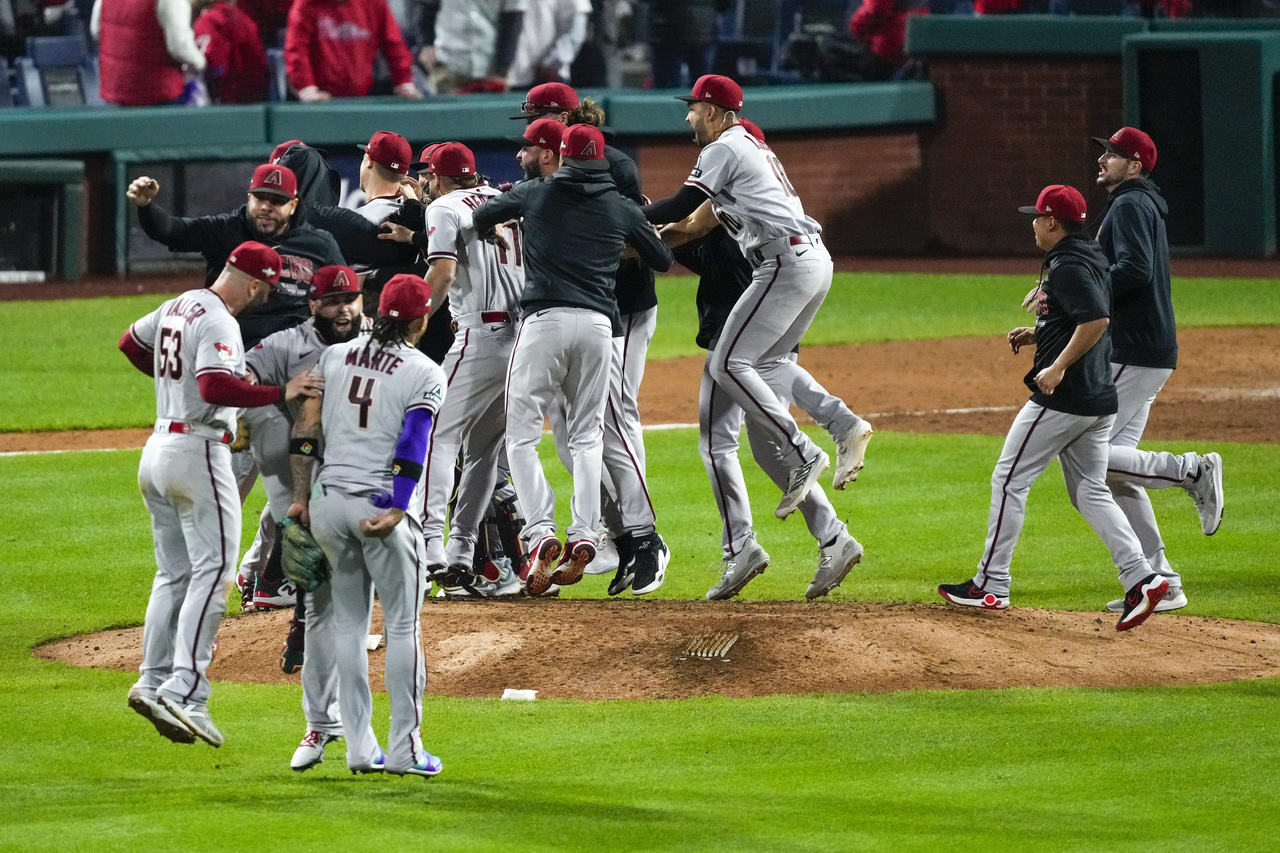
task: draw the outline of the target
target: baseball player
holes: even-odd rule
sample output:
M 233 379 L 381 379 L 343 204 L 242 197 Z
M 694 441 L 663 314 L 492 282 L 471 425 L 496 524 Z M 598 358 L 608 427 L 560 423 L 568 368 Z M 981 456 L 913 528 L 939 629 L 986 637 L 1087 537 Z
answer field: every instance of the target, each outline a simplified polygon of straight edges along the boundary
M 309 526 L 333 568 L 331 580 L 312 593 L 308 642 L 312 655 L 321 647 L 338 662 L 339 695 L 349 768 L 356 773 L 375 772 L 435 776 L 443 765 L 421 745 L 422 697 L 426 682 L 419 621 L 426 583 L 422 537 L 415 519 L 405 518 L 411 496 L 420 479 L 432 420 L 445 396 L 445 379 L 440 367 L 413 347 L 426 325 L 432 290 L 421 278 L 399 274 L 385 285 L 370 335 L 325 349 L 315 370 L 333 390 L 322 399 L 305 404 L 295 425 L 291 445 L 295 499 L 287 514 Z M 391 727 L 385 754 L 371 726 L 372 702 L 368 680 L 367 639 L 375 589 L 381 605 L 387 648 L 385 678 L 391 702 Z M 312 488 L 312 469 L 321 441 L 324 459 Z
M 461 143 L 447 142 L 434 147 L 426 164 L 431 202 L 426 211 L 426 231 L 415 234 L 391 223 L 383 227 L 396 239 L 414 241 L 431 265 L 426 277 L 435 299 L 449 298 L 456 337 L 443 365 L 449 391 L 432 428 L 423 487 L 416 496 L 412 513 L 422 521 L 429 566 L 444 565 L 447 571 L 437 577 L 447 597 L 508 596 L 520 592 L 519 581 L 510 571 L 495 584 L 480 584 L 473 561 L 481 522 L 493 496 L 505 426 L 504 391 L 524 282 L 520 224 L 514 220 L 499 227 L 506 244 L 497 246 L 480 238 L 472 226 L 472 212 L 502 192 L 478 180 L 473 152 Z M 455 460 L 462 451 L 462 469 L 446 547 L 443 537 L 446 508 L 454 486 Z
M 271 384 L 313 368 L 325 348 L 354 339 L 363 329 L 362 298 L 356 273 L 350 267 L 335 266 L 318 269 L 311 282 L 311 319 L 301 325 L 270 335 L 245 355 L 248 369 L 260 383 Z M 303 667 L 306 627 L 325 614 L 313 614 L 307 619 L 305 594 L 299 593 L 297 607 L 281 657 L 282 668 L 289 674 L 302 667 L 303 708 L 307 727 L 291 762 L 292 768 L 301 772 L 323 761 L 324 746 L 341 735 L 341 719 L 337 699 L 337 675 L 332 659 L 324 659 L 325 646 L 313 650 L 308 666 Z M 296 403 L 245 410 L 244 416 L 250 427 L 250 449 L 268 495 L 268 510 L 271 518 L 284 518 L 292 502 L 293 486 L 289 449 L 290 433 L 300 405 Z M 272 539 L 278 541 L 273 524 Z
M 801 341 L 830 287 L 834 265 L 820 238 L 821 226 L 806 214 L 776 155 L 742 127 L 737 116 L 743 105 L 742 89 L 728 77 L 706 74 L 695 83 L 691 96 L 678 98 L 689 105 L 687 120 L 701 149 L 697 164 L 677 195 L 644 207 L 648 220 L 662 225 L 690 217 L 708 198 L 718 221 L 735 237 L 743 255 L 755 268 L 751 285 L 730 313 L 717 346 L 707 358 L 710 376 L 783 452 L 788 474 L 776 517 L 785 518 L 799 506 L 830 462 L 828 456 L 801 431 L 778 395 L 763 376 L 759 365 L 786 355 Z M 833 487 L 841 490 L 854 479 L 861 465 L 869 430 L 860 430 L 861 421 L 836 438 L 838 453 Z
M 1221 522 L 1223 507 L 1222 457 L 1217 452 L 1174 454 L 1137 449 L 1153 401 L 1177 365 L 1176 325 L 1172 306 L 1169 255 L 1166 227 L 1168 206 L 1149 176 L 1156 163 L 1157 149 L 1147 133 L 1125 126 L 1108 139 L 1093 138 L 1104 150 L 1100 157 L 1097 183 L 1109 192 L 1097 239 L 1110 264 L 1112 295 L 1112 377 L 1118 393 L 1118 413 L 1111 433 L 1107 483 L 1138 538 L 1153 570 L 1169 581 L 1170 591 L 1156 606 L 1157 611 L 1176 610 L 1187 604 L 1180 575 L 1170 567 L 1147 490 L 1181 486 L 1194 499 L 1205 536 L 1215 534 Z M 1124 600 L 1108 602 L 1109 611 L 1122 611 Z
M 229 450 L 236 424 L 236 408 L 265 406 L 317 393 L 323 382 L 303 372 L 283 385 L 251 384 L 244 380 L 244 350 L 235 316 L 264 305 L 280 277 L 281 258 L 274 250 L 254 241 L 235 246 L 212 288 L 188 291 L 132 324 L 118 345 L 138 369 L 155 378 L 157 409 L 156 429 L 143 450 L 138 482 L 152 519 L 157 570 L 145 622 L 140 677 L 128 693 L 129 706 L 150 720 L 161 734 L 175 742 L 192 743 L 197 737 L 216 747 L 224 742 L 207 709 L 211 688 L 205 672 L 212 658 L 215 638 L 225 608 L 227 584 L 234 570 L 241 520 Z
M 710 601 L 732 598 L 769 565 L 770 557 L 756 540 L 749 501 L 738 456 L 739 437 L 744 418 L 743 411 L 704 368 L 699 398 L 700 449 L 723 525 L 722 540 L 724 563 L 721 580 L 705 594 Z M 660 235 L 668 245 L 677 246 L 676 259 L 700 277 L 697 299 L 700 323 L 696 343 L 709 350 L 715 349 L 726 320 L 752 280 L 753 269 L 740 252 L 734 239 L 716 221 L 708 203 L 702 204 L 689 219 L 663 228 Z M 818 568 L 805 596 L 812 600 L 838 586 L 863 556 L 863 547 L 850 534 L 817 484 L 799 508 L 819 547 Z M 862 449 L 871 436 L 871 428 L 837 398 L 830 395 L 796 362 L 794 352 L 760 364 L 760 373 L 785 403 L 793 401 L 833 434 L 841 434 L 853 427 L 863 427 Z M 784 452 L 751 420 L 746 424 L 752 453 L 758 464 L 780 488 L 785 486 L 786 469 Z M 745 118 L 739 121 L 760 143 L 765 141 L 763 131 Z
M 616 305 L 613 295 L 614 276 L 623 245 L 631 243 L 650 267 L 668 270 L 673 255 L 643 220 L 636 205 L 620 195 L 609 177 L 602 133 L 591 125 L 570 126 L 561 143 L 562 167 L 550 177 L 523 182 L 504 195 L 489 200 L 472 215 L 476 232 L 487 236 L 497 224 L 522 216 L 526 283 L 521 302 L 523 316 L 512 355 L 507 385 L 507 453 L 514 484 L 528 521 L 521 537 L 530 547 L 531 565 L 526 592 L 537 596 L 556 584 L 577 583 L 596 552 L 595 531 L 599 521 L 602 444 L 601 426 L 606 404 Z M 555 534 L 554 499 L 537 454 L 544 416 L 557 392 L 564 393 L 574 480 L 571 523 L 564 547 Z M 552 568 L 563 550 L 564 559 Z
M 656 531 L 656 517 L 648 491 L 645 474 L 645 448 L 638 407 L 638 397 L 648 349 L 656 327 L 657 302 L 653 270 L 638 259 L 625 257 L 618 266 L 614 290 L 620 318 L 614 334 L 609 390 L 604 423 L 602 508 L 607 530 L 618 556 L 617 572 L 607 591 L 615 596 L 629 589 L 636 595 L 651 593 L 662 585 L 671 552 Z M 522 151 L 529 149 L 529 139 L 553 137 L 549 122 L 570 126 L 582 124 L 602 127 L 606 113 L 589 98 L 580 100 L 574 89 L 562 83 L 547 83 L 531 88 L 515 119 L 528 122 Z M 620 194 L 638 204 L 645 204 L 638 167 L 625 153 L 607 144 L 604 155 L 610 174 Z M 569 459 L 562 401 L 557 401 L 548 413 L 562 461 Z M 595 567 L 594 561 L 587 569 L 593 573 L 608 571 L 608 564 Z M 537 137 L 528 135 L 536 124 L 539 129 Z M 541 163 L 554 171 L 555 164 Z
M 296 174 L 283 164 L 262 164 L 254 170 L 245 205 L 233 213 L 191 218 L 175 217 L 155 201 L 161 185 L 146 175 L 132 181 L 125 195 L 138 210 L 138 219 L 145 234 L 174 251 L 200 252 L 207 264 L 206 284 L 211 284 L 222 270 L 231 251 L 246 240 L 260 241 L 278 251 L 283 261 L 279 285 L 262 308 L 238 319 L 245 346 L 251 347 L 268 334 L 301 323 L 309 317 L 309 285 L 313 271 L 323 266 L 346 263 L 333 236 L 310 225 L 298 199 Z
M 1139 541 L 1105 484 L 1110 440 L 1117 409 L 1117 395 L 1108 364 L 1111 350 L 1108 328 L 1111 301 L 1106 258 L 1098 244 L 1085 233 L 1086 205 L 1082 195 L 1073 187 L 1053 185 L 1042 190 L 1035 205 L 1020 207 L 1018 211 L 1032 216 L 1036 245 L 1045 251 L 1045 307 L 1033 328 L 1015 328 L 1006 336 L 1015 355 L 1023 346 L 1036 345 L 1034 364 L 1024 380 L 1033 395 L 1016 416 L 992 476 L 992 495 L 985 549 L 972 581 L 938 586 L 938 592 L 947 602 L 998 610 L 1008 608 L 1011 558 L 1024 520 L 1026 497 L 1033 483 L 1055 458 L 1060 461 L 1070 499 L 1108 548 L 1127 594 L 1117 631 L 1132 629 L 1146 620 L 1170 588 L 1168 580 L 1153 572 Z
M 366 197 L 366 203 L 355 210 L 373 224 L 380 225 L 400 212 L 404 203 L 401 182 L 408 173 L 412 157 L 412 150 L 409 142 L 403 137 L 388 131 L 378 131 L 371 138 L 368 144 L 359 146 L 365 153 L 359 169 L 359 184 Z

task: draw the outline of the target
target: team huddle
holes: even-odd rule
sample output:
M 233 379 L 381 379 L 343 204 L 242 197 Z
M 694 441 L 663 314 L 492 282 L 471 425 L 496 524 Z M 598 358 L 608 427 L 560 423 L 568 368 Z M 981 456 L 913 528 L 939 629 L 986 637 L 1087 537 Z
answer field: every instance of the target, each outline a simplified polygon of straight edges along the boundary
M 244 609 L 296 608 L 280 663 L 286 673 L 301 668 L 306 732 L 290 764 L 301 772 L 323 761 L 325 746 L 343 736 L 352 772 L 435 776 L 443 764 L 421 744 L 422 700 L 427 680 L 419 626 L 424 598 L 551 597 L 588 575 L 612 574 L 607 594 L 648 595 L 663 586 L 671 558 L 649 495 L 637 398 L 658 311 L 653 276 L 679 262 L 698 275 L 699 344 L 708 350 L 699 398 L 700 450 L 722 524 L 723 571 L 705 598 L 732 599 L 771 563 L 755 532 L 738 451 L 743 424 L 755 459 L 780 492 L 777 519 L 799 510 L 818 547 L 818 562 L 805 598 L 820 598 L 841 584 L 864 554 L 818 483 L 833 461 L 796 423 L 793 404 L 829 433 L 836 449 L 831 488 L 844 490 L 862 470 L 872 427 L 798 365 L 797 350 L 833 282 L 832 258 L 760 128 L 742 117 L 743 90 L 729 78 L 708 74 L 683 99 L 700 154 L 679 192 L 652 203 L 643 195 L 635 162 L 606 142 L 603 111 L 562 84 L 536 86 L 521 106 L 524 134 L 512 138 L 525 180 L 496 188 L 477 173 L 474 153 L 458 141 L 427 145 L 414 161 L 408 140 L 382 130 L 366 146 L 360 174 L 367 204 L 353 212 L 335 206 L 334 175 L 314 148 L 290 140 L 253 172 L 246 205 L 232 215 L 174 218 L 155 202 L 160 185 L 142 176 L 126 192 L 148 234 L 176 250 L 201 251 L 209 267 L 207 287 L 182 294 L 131 325 L 119 347 L 156 384 L 157 422 L 140 464 L 139 483 L 153 520 L 157 573 L 147 611 L 141 672 L 128 703 L 175 742 L 224 741 L 209 715 L 207 671 L 237 558 L 242 502 L 260 476 L 268 501 L 237 578 Z M 938 587 L 947 602 L 991 609 L 1009 606 L 1009 566 L 1031 483 L 1057 457 L 1073 501 L 1111 550 L 1126 596 L 1111 604 L 1126 631 L 1157 611 L 1186 606 L 1181 577 L 1169 566 L 1145 489 L 1180 485 L 1195 499 L 1206 535 L 1216 531 L 1222 512 L 1222 462 L 1218 454 L 1154 454 L 1136 449 L 1151 402 L 1177 363 L 1161 199 L 1147 179 L 1156 151 L 1146 135 L 1128 127 L 1105 141 L 1099 181 L 1112 195 L 1098 240 L 1086 235 L 1084 198 L 1072 187 L 1048 187 L 1030 209 L 1047 272 L 1026 301 L 1037 326 L 1009 332 L 1010 347 L 1036 346 L 1030 401 L 1017 417 L 994 475 L 988 544 L 973 581 Z M 367 646 L 375 594 L 382 610 L 392 725 L 384 742 L 373 732 Z M 554 496 L 537 451 L 546 421 L 573 484 L 568 528 L 557 530 Z M 306 530 L 313 536 L 328 582 L 285 573 Z M 378 308 L 365 317 L 366 294 Z

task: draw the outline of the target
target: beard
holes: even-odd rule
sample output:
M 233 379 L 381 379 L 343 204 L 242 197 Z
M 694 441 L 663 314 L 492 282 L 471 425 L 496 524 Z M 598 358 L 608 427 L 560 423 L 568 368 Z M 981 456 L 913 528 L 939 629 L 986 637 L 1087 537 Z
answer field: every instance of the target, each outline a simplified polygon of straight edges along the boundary
M 343 333 L 335 329 L 335 320 L 317 315 L 313 318 L 315 328 L 323 340 L 330 345 L 344 343 L 353 339 L 359 334 L 363 321 L 363 315 L 357 314 L 351 318 L 349 326 Z
M 535 180 L 541 177 L 541 173 L 540 166 L 537 160 L 533 160 L 523 163 L 523 171 L 526 179 L 531 180 Z

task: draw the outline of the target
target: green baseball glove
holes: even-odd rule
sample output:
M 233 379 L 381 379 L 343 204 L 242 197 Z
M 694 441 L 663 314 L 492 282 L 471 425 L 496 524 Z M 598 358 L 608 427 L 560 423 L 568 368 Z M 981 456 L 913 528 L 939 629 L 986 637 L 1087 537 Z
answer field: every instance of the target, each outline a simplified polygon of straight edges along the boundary
M 303 592 L 311 592 L 330 579 L 331 567 L 321 548 L 308 530 L 292 518 L 286 518 L 281 524 L 282 549 L 281 560 L 283 572 Z

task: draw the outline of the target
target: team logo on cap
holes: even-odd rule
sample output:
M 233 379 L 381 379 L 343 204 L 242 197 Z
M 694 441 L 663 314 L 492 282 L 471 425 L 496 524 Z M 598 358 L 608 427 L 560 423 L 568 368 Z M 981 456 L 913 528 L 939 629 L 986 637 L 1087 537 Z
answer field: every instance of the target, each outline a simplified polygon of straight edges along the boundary
M 273 169 L 263 178 L 262 183 L 264 185 L 273 185 L 282 187 L 283 183 L 281 171 L 277 169 Z
M 349 278 L 344 270 L 339 270 L 335 276 L 334 285 L 335 289 L 340 288 L 344 289 L 350 286 Z
M 585 157 L 595 157 L 597 153 L 594 140 L 588 140 L 587 144 L 581 149 L 581 155 Z
M 270 267 L 266 267 L 261 270 L 265 278 L 269 278 L 276 275 L 276 271 Z
M 223 343 L 215 343 L 214 346 L 217 353 L 221 361 L 225 362 L 234 358 L 234 351 L 231 346 Z

